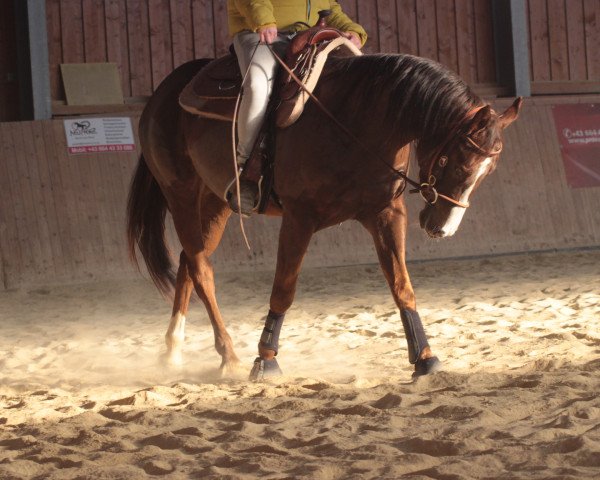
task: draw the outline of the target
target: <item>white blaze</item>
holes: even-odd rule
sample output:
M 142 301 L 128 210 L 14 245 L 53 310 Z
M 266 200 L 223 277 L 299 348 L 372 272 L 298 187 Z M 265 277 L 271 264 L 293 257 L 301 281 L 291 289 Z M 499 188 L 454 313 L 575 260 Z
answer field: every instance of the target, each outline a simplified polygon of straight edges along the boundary
M 455 206 L 451 210 L 445 224 L 443 225 L 442 230 L 444 232 L 444 236 L 451 236 L 455 234 L 460 224 L 465 213 L 466 209 L 461 207 Z M 492 161 L 492 160 L 489 156 L 481 163 L 474 180 L 470 186 L 464 191 L 459 200 L 462 203 L 467 203 L 470 195 L 480 177 L 486 173 Z

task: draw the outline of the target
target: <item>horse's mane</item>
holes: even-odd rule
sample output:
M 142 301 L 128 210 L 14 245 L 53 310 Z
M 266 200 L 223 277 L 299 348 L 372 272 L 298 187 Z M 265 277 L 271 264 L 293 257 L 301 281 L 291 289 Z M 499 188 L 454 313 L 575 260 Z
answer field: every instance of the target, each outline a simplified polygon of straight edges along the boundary
M 384 121 L 391 123 L 393 132 L 404 123 L 404 130 L 409 124 L 421 142 L 435 142 L 443 138 L 464 119 L 467 113 L 473 106 L 482 104 L 481 100 L 460 77 L 437 62 L 427 59 L 410 55 L 384 54 L 375 54 L 348 58 L 336 59 L 328 65 L 328 73 L 341 74 L 354 85 L 352 94 L 354 105 L 363 111 L 373 108 L 373 100 L 374 92 L 385 97 L 387 104 Z

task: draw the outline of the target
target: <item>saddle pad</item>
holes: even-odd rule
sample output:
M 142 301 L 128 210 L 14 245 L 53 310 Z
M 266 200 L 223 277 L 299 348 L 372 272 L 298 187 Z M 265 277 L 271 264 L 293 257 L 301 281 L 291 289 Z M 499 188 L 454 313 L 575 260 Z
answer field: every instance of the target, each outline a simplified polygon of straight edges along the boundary
M 211 62 L 195 76 L 182 91 L 179 98 L 179 102 L 182 108 L 190 113 L 208 118 L 231 122 L 233 118 L 236 100 L 241 84 L 242 77 L 238 65 L 236 57 L 232 55 L 227 55 Z M 362 55 L 361 51 L 350 41 L 344 37 L 340 37 L 331 41 L 323 43 L 309 50 L 311 56 L 308 60 L 308 66 L 300 77 L 309 91 L 313 91 L 323 70 L 327 58 L 330 54 L 338 56 L 351 56 Z M 281 128 L 285 128 L 293 124 L 300 116 L 309 97 L 292 79 L 284 86 L 281 93 L 283 99 L 276 113 L 276 125 Z
M 362 53 L 350 40 L 344 37 L 338 37 L 333 40 L 311 47 L 310 54 L 313 58 L 309 58 L 308 63 L 303 75 L 299 76 L 299 78 L 309 92 L 313 92 L 321 75 L 327 59 L 329 55 L 345 57 L 362 55 Z M 296 122 L 302 113 L 305 105 L 310 97 L 309 93 L 303 89 L 292 79 L 285 84 L 281 92 L 281 102 L 276 112 L 276 125 L 280 128 L 285 128 Z

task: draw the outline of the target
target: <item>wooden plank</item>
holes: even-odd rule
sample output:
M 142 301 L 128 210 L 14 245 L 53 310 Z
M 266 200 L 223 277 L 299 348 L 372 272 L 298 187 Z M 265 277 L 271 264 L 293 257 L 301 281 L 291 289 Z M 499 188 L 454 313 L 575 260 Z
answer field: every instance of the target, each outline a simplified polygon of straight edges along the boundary
M 214 25 L 212 5 L 212 0 L 192 0 L 193 37 L 194 51 L 194 58 L 216 58 L 215 46 Z
M 59 121 L 44 121 L 41 125 L 45 141 L 45 156 L 48 166 L 49 179 L 51 186 L 51 190 L 56 208 L 56 217 L 58 229 L 58 240 L 61 246 L 62 254 L 59 261 L 55 261 L 55 266 L 56 270 L 66 277 L 69 276 L 76 280 L 79 271 L 75 258 L 78 251 L 78 245 L 72 234 L 71 228 L 72 222 L 72 200 L 68 193 L 68 189 L 63 184 L 62 177 L 60 169 L 61 165 L 60 157 L 64 155 L 65 149 L 64 145 L 59 151 L 58 142 L 55 136 L 56 132 L 55 125 L 63 123 Z M 64 130 L 61 133 L 64 140 Z
M 127 26 L 127 12 L 125 0 L 105 0 L 105 21 L 106 31 L 109 32 L 106 38 L 107 60 L 116 64 L 119 72 L 123 93 L 126 97 L 132 95 L 132 91 L 130 75 L 130 65 Z
M 73 274 L 86 278 L 85 259 L 87 254 L 85 242 L 82 236 L 81 226 L 85 224 L 79 207 L 80 201 L 78 196 L 80 177 L 77 163 L 70 160 L 67 151 L 63 121 L 53 121 L 51 125 L 52 150 L 51 154 L 55 163 L 54 169 L 59 176 L 54 183 L 60 185 L 60 191 L 62 211 L 66 218 L 64 231 L 61 239 L 66 250 L 69 254 L 69 258 L 73 265 Z
M 567 94 L 600 93 L 600 81 L 565 81 L 561 82 L 555 81 L 551 81 L 547 82 L 531 82 L 531 91 L 533 95 L 544 95 Z
M 493 33 L 493 24 L 491 4 L 491 0 L 476 0 L 474 3 L 475 25 L 476 45 L 477 71 L 477 79 L 478 83 L 496 82 L 495 51 Z
M 586 59 L 588 75 L 588 80 L 597 81 L 600 79 L 600 50 L 597 45 L 600 45 L 600 0 L 584 0 L 584 25 L 586 40 Z
M 398 35 L 398 17 L 395 0 L 377 0 L 377 6 L 379 38 L 379 51 L 385 53 L 395 53 L 399 52 Z
M 398 36 L 399 52 L 414 55 L 419 55 L 417 27 L 416 4 L 416 0 L 397 0 L 397 14 Z
M 61 28 L 61 38 L 63 54 L 62 62 L 67 63 L 83 63 L 85 60 L 82 9 L 81 2 L 76 0 L 60 0 Z
M 416 4 L 418 41 L 419 56 L 429 58 L 438 61 L 436 17 L 434 0 L 419 0 Z
M 20 134 L 22 156 L 20 160 L 21 175 L 26 175 L 28 186 L 33 204 L 33 210 L 29 212 L 28 219 L 30 235 L 36 236 L 35 251 L 39 250 L 34 259 L 36 277 L 43 277 L 56 275 L 53 253 L 51 243 L 51 238 L 45 192 L 47 185 L 42 183 L 39 168 L 40 157 L 36 145 L 41 140 L 34 136 L 33 127 L 36 122 L 22 122 L 16 125 L 16 133 Z
M 583 1 L 569 2 L 565 0 L 567 37 L 568 41 L 569 80 L 587 80 L 587 75 L 584 23 L 583 5 Z
M 232 41 L 232 39 L 229 34 L 228 25 L 228 18 L 226 6 L 226 2 L 217 1 L 213 1 L 214 39 L 215 37 L 215 56 L 218 57 L 227 54 Z
M 104 0 L 82 0 L 83 27 L 85 63 L 103 62 L 107 61 L 106 35 L 105 24 L 105 7 Z
M 53 184 L 47 152 L 47 141 L 44 129 L 44 125 L 51 122 L 50 120 L 42 122 L 31 122 L 32 144 L 34 148 L 34 157 L 31 161 L 37 161 L 40 184 L 40 189 L 44 204 L 40 206 L 39 212 L 44 212 L 44 216 L 49 237 L 47 241 L 49 245 L 51 253 L 52 266 L 54 270 L 54 274 L 58 276 L 64 276 L 64 268 L 62 259 L 64 255 L 63 248 L 60 239 L 60 230 L 59 226 L 60 222 L 58 211 L 62 206 L 57 209 L 56 201 L 55 188 Z
M 72 172 L 79 175 L 73 176 L 75 196 L 77 200 L 77 217 L 79 222 L 76 226 L 78 234 L 83 241 L 85 254 L 84 263 L 87 274 L 92 278 L 105 262 L 102 240 L 102 232 L 98 220 L 97 206 L 100 201 L 96 191 L 102 189 L 102 179 L 96 164 L 103 159 L 103 155 L 70 155 L 68 159 Z
M 97 276 L 99 272 L 104 270 L 108 259 L 105 253 L 104 232 L 101 224 L 99 212 L 105 204 L 106 198 L 103 193 L 106 189 L 98 168 L 98 164 L 105 160 L 104 156 L 109 154 L 93 154 L 89 155 L 80 155 L 71 157 L 72 162 L 78 162 L 79 170 L 81 177 L 81 200 L 80 205 L 84 213 L 84 217 L 86 220 L 83 234 L 90 253 L 86 256 L 86 260 L 89 270 L 92 275 Z M 116 199 L 111 196 L 111 200 L 113 203 Z
M 148 0 L 149 7 L 150 45 L 150 50 L 152 70 L 152 79 L 153 89 L 155 90 L 165 77 L 169 73 L 173 70 L 173 52 L 171 40 L 171 24 L 168 12 L 170 7 L 169 0 Z
M 128 21 L 127 26 L 128 36 L 131 91 L 131 96 L 142 95 L 150 95 L 152 92 L 152 64 L 150 54 L 149 40 L 148 9 L 147 3 L 142 0 L 127 0 L 126 5 L 127 6 L 126 13 L 128 19 L 135 19 L 135 21 Z
M 12 140 L 9 128 L 10 123 L 0 123 L 0 154 L 3 160 L 0 164 L 0 217 L 3 228 L 0 228 L 0 240 L 2 248 L 3 278 L 4 288 L 12 288 L 22 283 L 21 274 L 23 262 L 22 257 L 22 249 L 25 245 L 20 242 L 19 233 L 20 223 L 18 213 L 21 207 L 21 194 L 16 183 L 13 179 L 15 174 L 16 168 L 14 164 L 15 152 L 15 145 Z
M 457 53 L 458 73 L 469 84 L 477 81 L 477 65 L 475 47 L 475 28 L 474 7 L 471 0 L 456 0 L 456 24 L 457 46 Z
M 170 0 L 171 21 L 171 25 L 173 57 L 173 67 L 175 68 L 188 61 L 194 59 L 194 44 L 192 22 L 192 8 L 190 0 Z
M 569 54 L 567 42 L 567 28 L 565 7 L 564 0 L 548 0 L 548 23 L 551 66 L 551 77 L 553 81 L 558 80 L 569 80 Z
M 120 186 L 122 176 L 119 168 L 119 164 L 124 155 L 106 155 L 96 161 L 96 167 L 99 171 L 99 179 L 103 187 L 102 189 L 103 208 L 99 209 L 100 223 L 104 224 L 103 237 L 103 244 L 105 256 L 107 264 L 113 268 L 122 260 L 122 255 L 124 252 L 124 231 L 125 227 L 124 216 L 126 204 L 122 189 Z
M 127 103 L 120 105 L 67 105 L 55 102 L 52 106 L 52 110 L 53 116 L 91 115 L 96 114 L 127 112 L 140 112 L 145 107 L 145 102 L 131 103 Z
M 381 51 L 380 47 L 379 28 L 378 22 L 379 22 L 377 7 L 377 3 L 372 1 L 366 2 L 358 2 L 357 9 L 357 20 L 359 24 L 361 24 L 368 34 L 368 40 L 362 50 L 366 53 L 376 53 Z
M 551 80 L 549 38 L 547 16 L 547 7 L 546 0 L 529 0 L 529 20 L 531 51 L 532 73 L 532 81 L 546 81 Z
M 8 159 L 9 165 L 9 176 L 11 180 L 15 213 L 17 221 L 17 233 L 21 251 L 20 261 L 30 280 L 37 268 L 37 260 L 42 254 L 40 240 L 37 234 L 37 228 L 34 228 L 35 220 L 35 211 L 31 180 L 28 170 L 28 160 L 25 153 L 22 131 L 20 123 L 9 123 L 7 127 L 8 135 L 5 139 L 13 148 L 13 157 Z
M 508 86 L 504 86 L 493 83 L 482 84 L 474 83 L 468 84 L 471 88 L 478 96 L 488 98 L 507 96 L 510 96 L 512 93 L 512 88 Z
M 60 4 L 60 0 L 46 0 L 46 7 L 48 43 L 49 63 L 49 72 L 51 88 L 51 95 L 53 100 L 64 99 L 59 68 L 59 64 L 63 63 L 62 46 L 61 15 Z
M 457 42 L 456 13 L 454 0 L 436 0 L 436 24 L 438 43 L 438 61 L 454 71 L 458 73 L 459 69 L 458 65 Z

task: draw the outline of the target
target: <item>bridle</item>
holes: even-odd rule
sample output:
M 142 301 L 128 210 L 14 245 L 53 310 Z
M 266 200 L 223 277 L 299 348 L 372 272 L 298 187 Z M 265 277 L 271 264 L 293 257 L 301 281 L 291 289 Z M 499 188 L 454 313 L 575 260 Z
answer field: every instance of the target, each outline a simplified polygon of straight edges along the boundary
M 429 162 L 427 181 L 419 183 L 407 179 L 415 188 L 409 190 L 409 193 L 419 193 L 425 202 L 430 205 L 434 205 L 437 201 L 440 198 L 454 205 L 465 209 L 469 207 L 469 203 L 462 202 L 439 192 L 435 187 L 437 180 L 441 178 L 445 167 L 448 161 L 448 156 L 442 152 L 447 151 L 463 125 L 469 122 L 486 105 L 481 105 L 470 109 L 460 122 L 458 122 L 457 127 L 453 128 L 439 148 L 434 151 Z M 480 156 L 487 157 L 492 157 L 498 155 L 502 150 L 502 144 L 492 150 L 486 150 L 474 141 L 470 134 L 458 135 L 459 139 L 464 141 L 468 144 L 468 148 L 475 150 Z
M 465 209 L 469 207 L 469 203 L 464 203 L 437 191 L 435 185 L 448 161 L 448 156 L 442 153 L 454 142 L 456 136 L 465 123 L 473 119 L 477 112 L 487 105 L 482 105 L 472 108 L 449 134 L 441 145 L 431 156 L 428 169 L 427 182 L 418 182 L 408 177 L 407 173 L 392 166 L 371 150 L 331 113 L 312 92 L 307 89 L 304 84 L 279 56 L 273 49 L 270 44 L 266 44 L 275 58 L 282 67 L 299 86 L 304 92 L 308 94 L 322 112 L 327 116 L 348 136 L 369 155 L 373 155 L 407 183 L 414 187 L 408 193 L 419 193 L 425 202 L 430 205 L 435 205 L 440 198 L 454 205 Z M 479 145 L 468 135 L 462 135 L 458 137 L 464 139 L 468 145 L 482 156 L 489 157 L 499 154 L 502 149 L 502 145 L 491 151 L 486 150 Z M 401 188 L 398 195 L 401 195 L 405 188 Z

